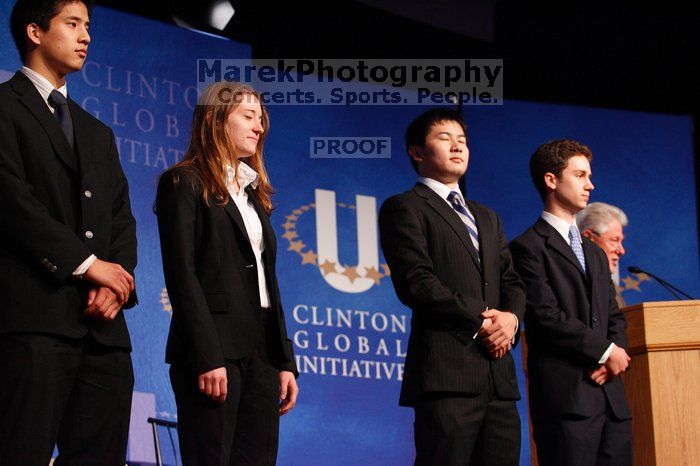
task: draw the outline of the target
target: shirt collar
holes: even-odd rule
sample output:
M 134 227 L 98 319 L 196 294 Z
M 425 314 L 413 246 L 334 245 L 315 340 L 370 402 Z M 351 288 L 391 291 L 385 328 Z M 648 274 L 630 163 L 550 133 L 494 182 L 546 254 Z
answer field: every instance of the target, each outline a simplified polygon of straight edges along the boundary
M 226 165 L 227 174 L 226 185 L 230 188 L 234 183 L 234 177 L 237 181 L 239 186 L 243 191 L 249 184 L 253 190 L 257 188 L 259 181 L 259 177 L 258 173 L 244 162 L 239 162 L 237 171 L 229 164 Z
M 447 202 L 450 202 L 446 199 L 448 199 L 449 194 L 453 191 L 457 192 L 458 196 L 462 202 L 463 206 L 465 204 L 463 195 L 460 190 L 458 185 L 453 189 L 446 185 L 440 182 L 430 178 L 424 177 L 420 177 L 418 181 L 426 185 Z
M 21 66 L 20 72 L 27 76 L 37 89 L 48 106 L 48 100 L 50 93 L 55 89 L 49 80 L 37 72 L 25 66 Z M 67 84 L 62 85 L 58 90 L 63 96 L 67 98 Z
M 572 223 L 569 223 L 565 220 L 547 211 L 543 211 L 540 217 L 544 220 L 554 228 L 565 240 L 570 245 L 569 230 L 572 225 L 574 225 L 578 231 L 578 227 L 575 218 Z

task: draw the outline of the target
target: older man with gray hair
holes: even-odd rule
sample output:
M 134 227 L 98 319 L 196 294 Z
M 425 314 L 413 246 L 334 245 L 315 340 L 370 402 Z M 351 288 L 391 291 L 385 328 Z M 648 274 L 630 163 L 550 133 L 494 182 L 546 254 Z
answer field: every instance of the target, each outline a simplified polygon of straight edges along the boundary
M 607 255 L 611 272 L 614 274 L 618 272 L 619 258 L 626 253 L 622 243 L 624 238 L 623 229 L 629 223 L 626 214 L 618 207 L 601 202 L 592 202 L 584 209 L 576 214 L 576 222 L 582 235 L 587 237 L 602 249 Z M 625 303 L 617 287 L 617 302 L 619 307 L 623 307 Z

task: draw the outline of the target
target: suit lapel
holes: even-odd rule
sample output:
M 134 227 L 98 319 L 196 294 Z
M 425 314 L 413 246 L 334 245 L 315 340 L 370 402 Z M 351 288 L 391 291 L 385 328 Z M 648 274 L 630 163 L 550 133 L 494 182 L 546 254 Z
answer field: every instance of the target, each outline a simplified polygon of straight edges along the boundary
M 470 200 L 466 199 L 466 203 L 475 219 L 479 238 L 480 253 L 481 259 L 480 264 L 484 275 L 486 275 L 488 261 L 490 258 L 490 252 L 486 246 L 485 242 L 485 238 L 494 238 L 495 232 L 490 231 L 488 222 L 484 221 L 482 211 L 475 206 Z M 477 255 L 476 251 L 474 248 L 474 254 Z M 469 237 L 470 241 L 471 243 L 471 237 Z
M 22 96 L 20 100 L 25 107 L 32 113 L 47 134 L 56 154 L 66 165 L 74 171 L 78 173 L 77 159 L 73 150 L 63 132 L 57 119 L 51 112 L 37 90 L 29 79 L 18 71 L 12 79 L 12 84 L 15 91 Z M 73 111 L 70 116 L 73 117 Z
M 431 189 L 419 182 L 413 189 L 419 196 L 424 198 L 429 206 L 448 224 L 459 238 L 467 250 L 478 270 L 481 272 L 481 266 L 475 249 L 472 243 L 468 232 L 466 226 L 457 213 L 441 198 Z
M 581 266 L 571 247 L 557 231 L 543 219 L 539 218 L 535 225 L 535 229 L 541 234 L 547 238 L 547 245 L 553 249 L 576 267 L 584 278 L 588 281 L 588 277 Z
M 259 201 L 255 194 L 255 192 L 249 185 L 246 189 L 249 199 L 254 207 L 262 225 L 264 242 L 266 251 L 270 251 L 273 258 L 275 253 L 276 253 L 275 234 L 268 215 Z
M 233 222 L 239 229 L 248 243 L 250 245 L 250 240 L 241 214 L 233 199 L 231 197 L 225 205 L 224 209 L 229 216 Z

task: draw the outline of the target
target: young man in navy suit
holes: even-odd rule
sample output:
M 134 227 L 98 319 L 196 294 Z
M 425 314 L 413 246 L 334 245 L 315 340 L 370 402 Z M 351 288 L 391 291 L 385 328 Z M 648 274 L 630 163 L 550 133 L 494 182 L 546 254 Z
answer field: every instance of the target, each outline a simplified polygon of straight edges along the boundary
M 531 157 L 530 168 L 533 182 L 544 202 L 543 212 L 534 225 L 510 244 L 515 267 L 525 284 L 527 293 L 525 321 L 528 346 L 528 365 L 530 410 L 540 466 L 582 465 L 631 465 L 631 416 L 620 374 L 627 369 L 630 359 L 626 352 L 626 322 L 616 303 L 616 295 L 606 255 L 601 249 L 580 233 L 574 215 L 585 208 L 594 187 L 591 181 L 591 152 L 588 147 L 572 140 L 559 140 L 542 144 Z
M 0 85 L 0 273 L 0 295 L 3 299 L 0 326 L 0 465 L 47 465 L 56 443 L 60 452 L 55 465 L 124 465 L 125 461 L 133 381 L 130 341 L 122 309 L 135 306 L 133 271 L 136 264 L 135 222 L 130 209 L 128 186 L 120 164 L 112 131 L 67 97 L 66 75 L 82 68 L 90 42 L 88 4 L 82 1 L 60 1 L 18 0 L 12 12 L 10 28 L 24 66 L 9 81 Z

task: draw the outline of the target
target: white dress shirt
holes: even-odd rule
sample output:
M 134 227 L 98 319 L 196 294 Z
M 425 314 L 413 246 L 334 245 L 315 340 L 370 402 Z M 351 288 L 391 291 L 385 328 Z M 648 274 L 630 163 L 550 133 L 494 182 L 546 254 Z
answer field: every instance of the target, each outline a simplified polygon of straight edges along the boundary
M 467 205 L 458 185 L 453 188 L 433 179 L 425 177 L 419 177 L 418 181 L 428 187 L 444 200 L 450 208 L 454 210 L 454 208 L 448 200 L 448 196 L 452 191 L 456 192 L 463 206 L 473 215 L 473 214 Z M 515 334 L 517 334 L 519 326 L 519 321 L 517 317 L 514 313 L 510 313 L 515 319 L 515 331 L 511 343 L 515 343 Z M 462 219 L 462 214 L 455 210 L 455 211 Z M 478 332 L 473 336 L 473 340 L 478 336 Z M 485 311 L 489 309 L 486 307 Z M 474 239 L 469 235 L 472 240 Z
M 264 242 L 262 225 L 257 213 L 252 203 L 249 199 L 245 188 L 250 185 L 252 189 L 256 189 L 258 185 L 258 174 L 244 162 L 239 162 L 237 171 L 231 166 L 227 165 L 227 176 L 226 185 L 231 197 L 239 211 L 243 219 L 247 234 L 257 263 L 258 281 L 259 286 L 261 307 L 266 308 L 270 308 L 270 299 L 266 281 L 264 265 L 262 259 L 262 254 L 264 251 Z M 239 189 L 236 194 L 235 182 L 237 182 Z
M 571 245 L 571 241 L 569 237 L 569 230 L 572 225 L 578 229 L 575 219 L 570 223 L 565 220 L 560 218 L 549 212 L 543 211 L 540 217 L 549 224 L 562 236 L 569 246 Z M 607 360 L 615 345 L 613 342 L 598 361 L 599 364 L 604 364 Z
M 29 78 L 32 83 L 34 84 L 50 111 L 53 113 L 55 112 L 48 101 L 49 96 L 54 89 L 53 84 L 46 78 L 37 72 L 25 66 L 21 66 L 20 72 Z M 63 96 L 67 98 L 67 83 L 58 89 L 57 89 Z
M 50 81 L 37 72 L 25 66 L 21 66 L 20 72 L 29 78 L 34 85 L 49 109 L 52 113 L 56 113 L 54 109 L 48 102 L 49 96 L 54 89 L 54 88 Z M 92 254 L 79 265 L 71 274 L 75 276 L 82 276 L 94 262 L 98 258 L 93 254 Z M 65 84 L 57 90 L 64 96 L 67 98 L 67 85 Z

